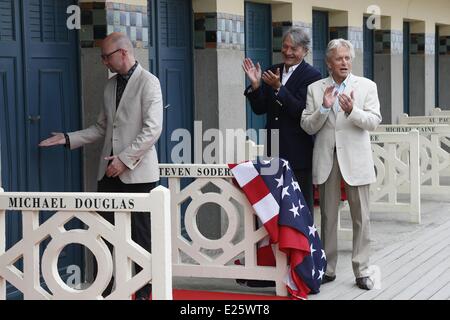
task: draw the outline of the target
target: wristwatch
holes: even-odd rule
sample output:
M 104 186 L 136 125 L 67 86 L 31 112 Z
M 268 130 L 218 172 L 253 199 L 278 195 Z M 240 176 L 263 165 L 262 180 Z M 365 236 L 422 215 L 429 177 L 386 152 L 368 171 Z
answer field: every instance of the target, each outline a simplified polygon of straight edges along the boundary
M 64 133 L 65 141 L 65 145 L 64 145 L 65 147 L 70 149 L 70 139 L 67 133 Z

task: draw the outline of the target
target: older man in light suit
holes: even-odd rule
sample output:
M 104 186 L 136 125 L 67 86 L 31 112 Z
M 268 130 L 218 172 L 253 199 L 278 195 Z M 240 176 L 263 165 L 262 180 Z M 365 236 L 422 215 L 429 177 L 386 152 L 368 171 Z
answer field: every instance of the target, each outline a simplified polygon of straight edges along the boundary
M 306 108 L 302 115 L 301 126 L 306 132 L 316 137 L 313 153 L 313 183 L 319 185 L 321 216 L 321 236 L 327 258 L 327 269 L 322 284 L 336 279 L 337 249 L 337 229 L 338 209 L 340 198 L 340 183 L 343 178 L 349 203 L 353 227 L 353 245 L 352 264 L 357 286 L 367 290 L 373 289 L 373 283 L 369 276 L 370 238 L 369 201 L 369 185 L 376 180 L 371 148 L 369 131 L 375 130 L 382 120 L 376 84 L 371 80 L 351 74 L 352 62 L 355 55 L 353 46 L 348 40 L 337 39 L 330 42 L 327 49 L 327 65 L 330 72 L 330 77 L 311 84 L 308 88 Z
M 159 177 L 159 170 L 157 154 L 155 146 L 161 133 L 163 119 L 162 94 L 159 80 L 149 72 L 143 69 L 135 59 L 133 45 L 126 35 L 119 33 L 111 33 L 102 43 L 102 62 L 110 71 L 117 74 L 107 81 L 104 91 L 104 105 L 100 112 L 96 124 L 86 129 L 69 133 L 53 133 L 52 137 L 41 142 L 39 146 L 44 147 L 56 145 L 64 145 L 69 148 L 73 149 L 104 139 L 97 177 L 99 192 L 107 192 L 148 193 L 155 187 Z M 132 213 L 132 238 L 147 251 L 151 251 L 150 219 L 148 213 Z M 145 299 L 149 298 L 151 287 L 147 285 L 136 293 L 137 299 Z M 110 214 L 101 214 L 109 222 L 114 223 L 114 216 Z M 112 289 L 112 281 L 103 295 L 108 295 Z M 142 269 L 137 265 L 135 270 L 138 272 Z

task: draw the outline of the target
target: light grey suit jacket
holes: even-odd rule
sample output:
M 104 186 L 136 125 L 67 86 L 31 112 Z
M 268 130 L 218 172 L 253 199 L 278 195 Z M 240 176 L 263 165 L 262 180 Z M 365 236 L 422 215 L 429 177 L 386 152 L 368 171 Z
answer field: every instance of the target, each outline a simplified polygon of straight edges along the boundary
M 97 179 L 102 180 L 109 162 L 103 159 L 110 156 L 112 150 L 128 168 L 119 177 L 121 181 L 128 184 L 135 183 L 147 183 L 159 180 L 159 168 L 157 154 L 155 145 L 161 135 L 163 119 L 162 94 L 159 80 L 153 75 L 138 65 L 129 80 L 118 107 L 116 111 L 116 75 L 108 80 L 104 92 L 104 105 L 98 117 L 96 124 L 86 129 L 69 133 L 71 150 L 104 138 L 104 143 L 100 159 Z
M 334 83 L 331 77 L 317 81 L 308 87 L 306 107 L 302 115 L 301 126 L 308 134 L 316 136 L 313 154 L 313 184 L 322 184 L 327 180 L 332 168 L 334 150 L 336 146 L 337 157 L 342 176 L 346 183 L 352 186 L 357 186 L 370 184 L 376 181 L 369 132 L 375 130 L 382 120 L 376 84 L 368 79 L 351 75 L 344 93 L 349 96 L 354 90 L 354 104 L 352 112 L 348 115 L 341 109 L 336 113 L 334 109 L 324 115 L 320 111 L 323 101 L 324 90 Z

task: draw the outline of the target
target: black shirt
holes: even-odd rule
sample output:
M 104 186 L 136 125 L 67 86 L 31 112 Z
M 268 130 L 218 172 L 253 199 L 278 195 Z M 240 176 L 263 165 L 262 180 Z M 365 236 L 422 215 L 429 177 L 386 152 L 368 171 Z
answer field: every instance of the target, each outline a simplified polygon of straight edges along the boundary
M 138 64 L 137 60 L 135 63 L 127 73 L 126 75 L 120 75 L 120 73 L 117 77 L 116 96 L 116 110 L 118 107 L 121 99 L 126 87 L 128 82 L 138 65 Z

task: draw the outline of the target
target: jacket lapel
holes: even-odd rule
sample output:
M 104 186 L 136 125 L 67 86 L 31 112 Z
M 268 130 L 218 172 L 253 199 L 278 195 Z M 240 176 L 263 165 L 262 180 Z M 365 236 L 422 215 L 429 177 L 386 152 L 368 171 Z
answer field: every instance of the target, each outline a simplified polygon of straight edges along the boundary
M 113 118 L 117 118 L 117 116 L 123 108 L 123 105 L 128 98 L 129 93 L 131 87 L 134 87 L 141 72 L 142 72 L 142 68 L 140 64 L 139 63 L 129 80 L 124 91 L 116 111 L 115 112 L 115 117 Z M 114 87 L 114 97 L 113 101 L 115 102 L 116 101 L 115 96 L 116 98 L 117 85 L 117 81 Z M 115 109 L 115 104 L 113 105 L 114 109 Z
M 350 97 L 352 91 L 354 91 L 358 84 L 358 79 L 352 74 L 349 79 L 349 82 L 345 90 L 344 89 L 344 93 Z

